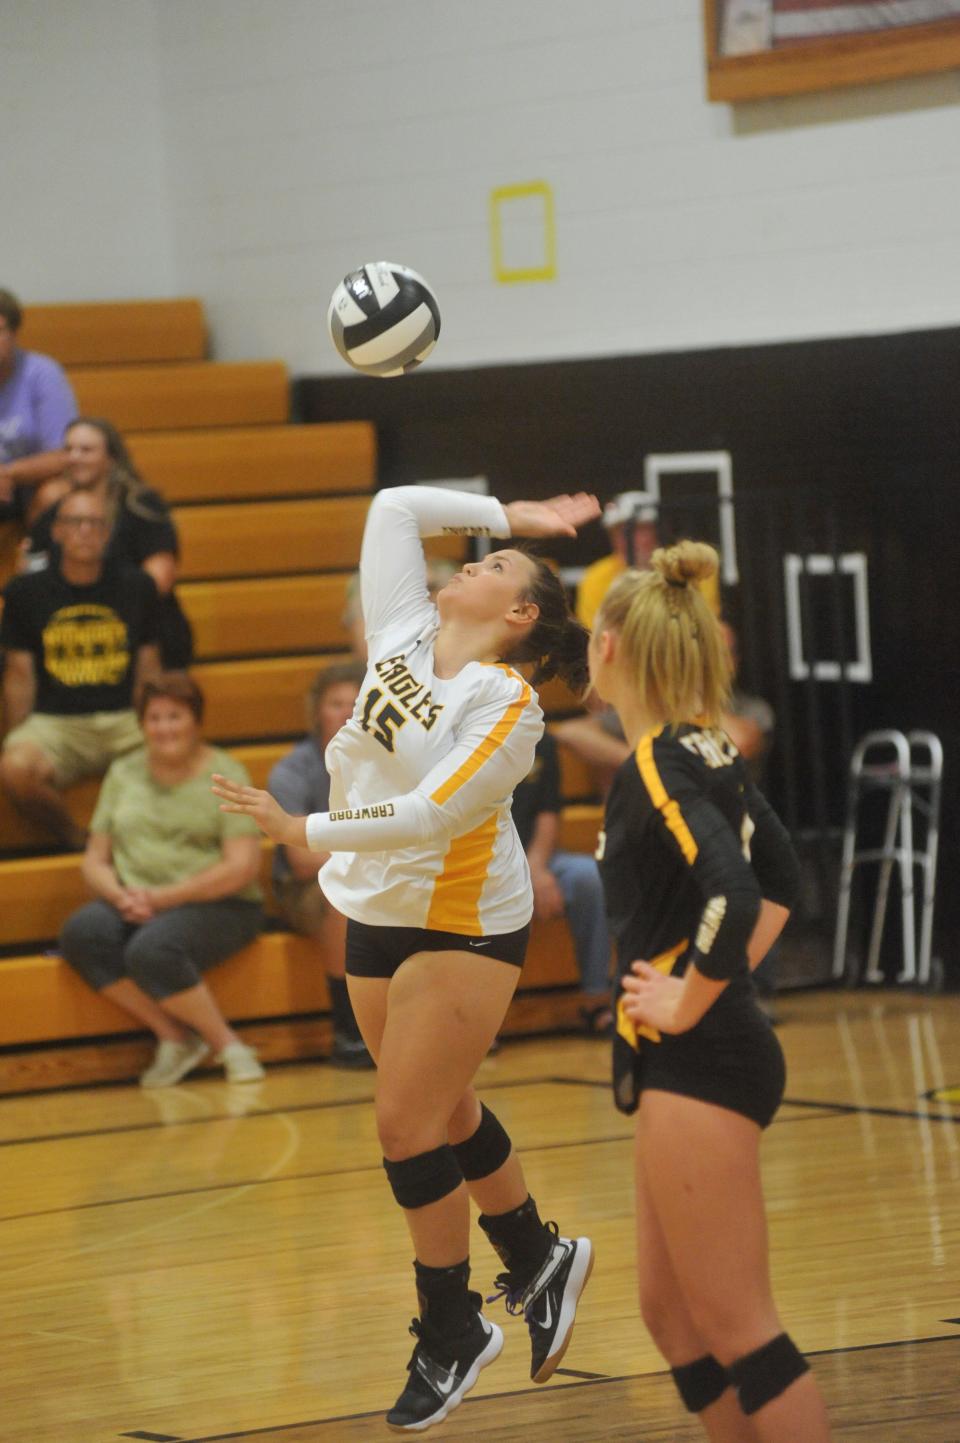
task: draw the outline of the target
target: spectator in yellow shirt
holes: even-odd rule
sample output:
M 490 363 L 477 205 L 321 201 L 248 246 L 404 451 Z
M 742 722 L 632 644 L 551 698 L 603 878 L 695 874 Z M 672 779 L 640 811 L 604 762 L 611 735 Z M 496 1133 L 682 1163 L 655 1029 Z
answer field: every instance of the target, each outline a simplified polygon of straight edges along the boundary
M 648 570 L 653 552 L 661 544 L 658 535 L 659 500 L 641 489 L 618 494 L 605 507 L 602 518 L 610 539 L 611 553 L 593 563 L 586 569 L 578 588 L 576 602 L 576 615 L 583 625 L 591 630 L 596 612 L 613 582 L 628 565 L 641 570 Z M 715 575 L 700 586 L 710 607 L 717 616 L 720 610 L 718 581 Z
M 641 489 L 618 494 L 604 507 L 602 521 L 608 532 L 612 551 L 587 567 L 578 587 L 575 608 L 577 619 L 589 629 L 611 585 L 628 566 L 641 570 L 650 570 L 653 553 L 661 544 L 658 532 L 659 499 Z M 588 696 L 586 713 L 557 724 L 553 731 L 557 742 L 578 756 L 594 770 L 598 791 L 605 796 L 616 771 L 629 753 L 618 716 L 613 708 L 601 705 L 594 692 Z M 720 601 L 718 581 L 715 574 L 698 583 L 711 610 L 719 617 Z

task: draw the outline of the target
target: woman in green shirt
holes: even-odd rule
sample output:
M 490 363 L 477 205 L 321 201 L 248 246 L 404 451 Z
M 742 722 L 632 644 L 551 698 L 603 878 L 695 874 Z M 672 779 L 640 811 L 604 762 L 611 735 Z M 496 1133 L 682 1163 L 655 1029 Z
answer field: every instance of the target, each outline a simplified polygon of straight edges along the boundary
M 210 1055 L 223 1066 L 228 1081 L 254 1081 L 265 1075 L 253 1049 L 243 1043 L 224 1018 L 202 974 L 250 942 L 260 930 L 262 911 L 259 885 L 260 843 L 256 825 L 248 818 L 221 812 L 209 786 L 215 771 L 249 784 L 247 771 L 227 753 L 206 743 L 202 733 L 203 696 L 186 673 L 169 672 L 144 686 L 137 706 L 146 746 L 115 761 L 104 778 L 84 857 L 83 876 L 96 898 L 69 917 L 59 938 L 63 957 L 92 986 L 153 1032 L 158 1041 L 154 1061 L 139 1079 L 144 1087 L 172 1086 Z

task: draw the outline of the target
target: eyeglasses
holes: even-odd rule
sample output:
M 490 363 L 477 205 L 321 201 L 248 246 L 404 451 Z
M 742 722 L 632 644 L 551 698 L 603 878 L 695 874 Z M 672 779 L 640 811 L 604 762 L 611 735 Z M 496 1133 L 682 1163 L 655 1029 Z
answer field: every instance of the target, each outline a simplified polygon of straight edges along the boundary
M 78 530 L 85 527 L 95 530 L 104 530 L 107 526 L 107 522 L 103 517 L 80 516 L 58 516 L 57 523 L 71 529 Z

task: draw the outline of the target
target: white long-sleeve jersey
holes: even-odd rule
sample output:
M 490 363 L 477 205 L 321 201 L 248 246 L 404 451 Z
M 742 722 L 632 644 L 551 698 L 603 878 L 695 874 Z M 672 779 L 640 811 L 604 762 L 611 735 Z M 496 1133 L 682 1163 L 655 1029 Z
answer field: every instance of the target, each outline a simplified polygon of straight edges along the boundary
M 532 893 L 527 862 L 510 814 L 513 789 L 529 771 L 544 722 L 535 692 L 518 673 L 505 664 L 468 663 L 454 678 L 442 679 L 434 675 L 434 643 L 438 627 L 437 611 L 428 595 L 421 537 L 442 534 L 510 535 L 503 507 L 495 499 L 433 488 L 399 487 L 377 494 L 368 514 L 361 555 L 361 591 L 369 654 L 368 668 L 353 716 L 326 748 L 326 763 L 331 779 L 331 810 L 307 818 L 307 841 L 312 850 L 332 852 L 318 877 L 330 903 L 349 918 L 369 924 L 418 927 L 477 936 L 513 932 L 531 920 Z

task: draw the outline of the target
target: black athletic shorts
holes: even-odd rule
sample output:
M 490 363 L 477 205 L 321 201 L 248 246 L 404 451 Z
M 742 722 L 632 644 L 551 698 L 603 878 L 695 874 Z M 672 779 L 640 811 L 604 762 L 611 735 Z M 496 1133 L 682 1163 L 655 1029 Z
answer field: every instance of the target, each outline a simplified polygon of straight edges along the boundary
M 675 1093 L 732 1110 L 765 1127 L 772 1121 L 784 1094 L 786 1072 L 783 1051 L 770 1022 L 750 997 L 729 1006 L 719 1015 L 685 1033 L 662 1036 L 658 1044 L 642 1039 L 637 1053 L 617 1035 L 614 1044 L 614 1097 L 621 1111 L 634 1112 L 643 1090 L 652 1089 Z
M 348 919 L 346 949 L 346 973 L 353 976 L 391 978 L 405 960 L 418 952 L 456 950 L 493 958 L 521 968 L 525 959 L 530 930 L 529 924 L 514 932 L 480 937 L 413 927 L 372 926 Z

